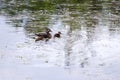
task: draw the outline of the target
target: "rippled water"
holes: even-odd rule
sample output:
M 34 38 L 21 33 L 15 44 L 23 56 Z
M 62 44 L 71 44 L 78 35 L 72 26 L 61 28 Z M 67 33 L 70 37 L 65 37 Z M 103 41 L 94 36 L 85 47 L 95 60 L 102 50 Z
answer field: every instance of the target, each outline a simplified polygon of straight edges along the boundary
M 120 57 L 120 20 L 119 11 L 117 15 L 117 9 L 115 13 L 110 12 L 108 8 L 111 6 L 104 6 L 110 4 L 104 3 L 103 2 L 102 7 L 102 11 L 98 12 L 92 11 L 85 12 L 85 14 L 82 14 L 76 11 L 74 11 L 74 5 L 70 5 L 62 4 L 62 5 L 70 7 L 69 10 L 65 8 L 65 14 L 63 15 L 48 15 L 50 16 L 49 21 L 51 22 L 44 21 L 38 22 L 40 21 L 36 19 L 38 18 L 32 17 L 36 15 L 29 16 L 31 15 L 26 13 L 25 11 L 24 14 L 12 17 L 1 14 L 0 19 L 0 26 L 1 24 L 0 31 L 1 36 L 0 39 L 0 80 L 119 80 L 120 78 L 119 76 L 120 72 L 119 68 L 120 66 L 120 61 L 119 63 Z M 59 31 L 63 32 L 60 39 L 55 38 L 57 39 L 51 38 L 48 42 L 42 41 L 34 42 L 36 41 L 32 38 L 39 28 L 44 26 L 44 27 L 48 26 L 52 31 L 51 34 L 53 35 Z M 95 9 L 95 6 L 91 6 L 87 7 L 90 8 Z M 97 9 L 101 8 L 98 4 Z M 119 9 L 119 6 L 115 8 Z M 120 3 L 116 4 L 117 5 Z

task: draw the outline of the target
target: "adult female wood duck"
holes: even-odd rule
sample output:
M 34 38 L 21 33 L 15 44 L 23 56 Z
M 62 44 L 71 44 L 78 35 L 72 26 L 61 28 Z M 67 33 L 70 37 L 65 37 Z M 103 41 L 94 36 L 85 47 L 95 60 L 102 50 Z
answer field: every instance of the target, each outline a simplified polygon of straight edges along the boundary
M 51 29 L 47 28 L 45 28 L 45 32 L 41 32 L 34 34 L 39 37 L 40 36 L 47 35 L 47 33 L 52 32 Z
M 58 33 L 54 34 L 54 38 L 60 38 L 61 36 L 61 32 L 59 31 Z
M 48 28 L 46 28 L 46 32 L 41 32 L 34 35 L 38 36 L 39 37 L 35 39 L 35 41 L 44 40 L 45 39 L 47 41 L 52 38 L 52 35 L 50 34 L 51 30 Z

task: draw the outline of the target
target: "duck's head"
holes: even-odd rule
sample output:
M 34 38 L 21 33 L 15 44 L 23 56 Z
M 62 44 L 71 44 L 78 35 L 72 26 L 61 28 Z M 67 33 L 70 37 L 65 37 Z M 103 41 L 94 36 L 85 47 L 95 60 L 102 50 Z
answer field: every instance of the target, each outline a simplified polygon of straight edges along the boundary
M 46 28 L 46 32 L 52 32 L 52 30 L 46 27 L 45 30 Z

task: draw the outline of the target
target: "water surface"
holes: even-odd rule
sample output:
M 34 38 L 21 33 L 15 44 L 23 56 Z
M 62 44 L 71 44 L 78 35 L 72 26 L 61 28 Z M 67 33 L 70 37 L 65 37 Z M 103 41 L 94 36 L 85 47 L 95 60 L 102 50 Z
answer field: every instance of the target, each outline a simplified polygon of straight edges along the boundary
M 0 30 L 1 37 L 0 38 L 0 80 L 119 80 L 120 78 L 119 76 L 120 72 L 119 68 L 120 66 L 120 23 L 119 10 L 120 12 L 119 0 L 113 1 L 109 0 L 103 1 L 87 1 L 89 0 L 78 2 L 63 2 L 65 3 L 60 2 L 57 4 L 51 4 L 51 2 L 41 2 L 41 5 L 44 3 L 47 6 L 40 6 L 35 2 L 28 3 L 28 1 L 24 2 L 20 2 L 20 5 L 16 6 L 17 0 L 10 3 L 4 2 L 1 7 L 0 24 L 1 25 Z M 48 42 L 42 41 L 35 42 L 34 38 L 34 34 L 41 31 L 44 27 L 48 27 L 52 30 L 51 34 L 53 35 L 59 31 L 63 32 L 62 33 L 61 38 L 57 39 L 51 38 Z M 22 6 L 21 8 L 21 5 L 26 5 L 28 7 Z M 13 7 L 18 7 L 16 8 Z

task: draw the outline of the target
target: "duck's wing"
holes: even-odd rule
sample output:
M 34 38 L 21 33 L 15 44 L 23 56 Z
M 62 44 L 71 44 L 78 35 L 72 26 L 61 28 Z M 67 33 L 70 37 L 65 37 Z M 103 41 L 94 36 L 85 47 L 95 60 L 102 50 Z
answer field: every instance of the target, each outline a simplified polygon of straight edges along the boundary
M 40 32 L 35 34 L 36 36 L 40 36 L 47 35 L 47 33 L 45 32 Z

